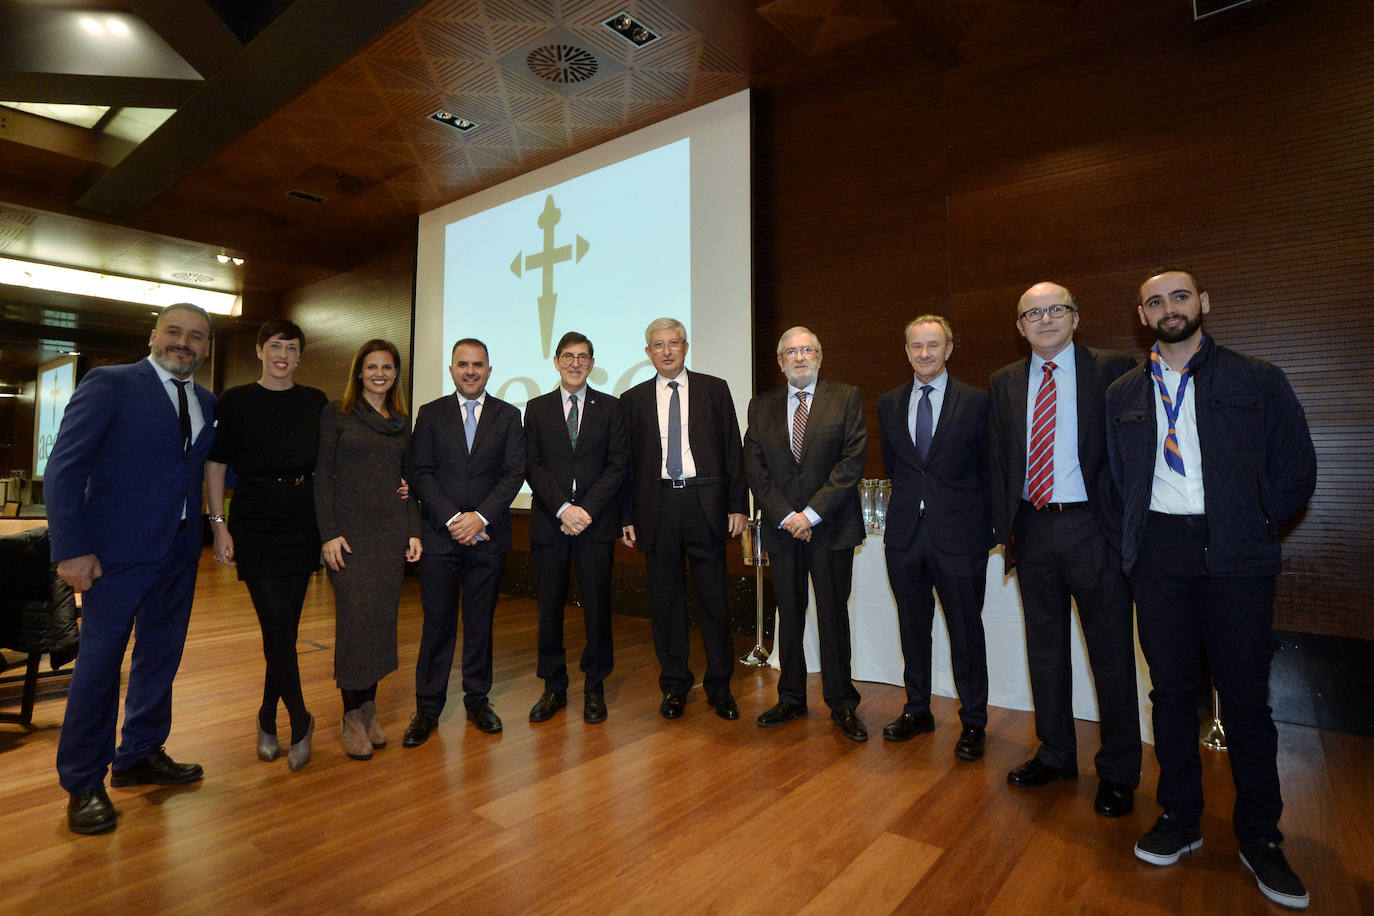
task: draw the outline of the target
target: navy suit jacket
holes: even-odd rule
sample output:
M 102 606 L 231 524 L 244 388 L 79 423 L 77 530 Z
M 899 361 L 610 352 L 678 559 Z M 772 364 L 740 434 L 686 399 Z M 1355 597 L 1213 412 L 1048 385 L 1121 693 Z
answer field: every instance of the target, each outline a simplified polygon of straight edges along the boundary
M 778 529 L 786 515 L 810 506 L 822 519 L 813 530 L 812 543 L 831 549 L 853 548 L 864 541 L 866 535 L 857 487 L 866 461 L 866 432 L 859 389 L 847 384 L 818 380 L 809 410 L 799 463 L 793 459 L 786 401 L 792 390 L 789 384 L 755 396 L 750 403 L 744 444 L 746 473 L 763 517 L 761 536 L 764 547 L 772 552 L 795 543 L 791 535 Z
M 1106 448 L 1105 391 L 1111 383 L 1137 366 L 1134 358 L 1116 351 L 1092 349 L 1074 342 L 1078 418 L 1078 456 L 1091 510 L 1103 535 L 1119 553 L 1121 546 L 1121 500 L 1110 476 Z M 989 463 L 992 521 L 996 541 L 1007 548 L 1010 544 L 1012 527 L 1026 480 L 1027 447 L 1026 428 L 1026 403 L 1029 386 L 1030 356 L 997 370 L 989 381 Z M 1015 562 L 1010 548 L 1005 555 L 1008 568 Z
M 748 499 L 738 424 L 728 384 L 721 378 L 689 371 L 688 438 L 698 477 L 723 478 L 723 484 L 689 488 L 699 499 L 712 536 L 723 542 L 728 536 L 728 514 L 749 514 Z M 631 453 L 630 474 L 626 489 L 630 505 L 621 520 L 636 527 L 636 544 L 641 551 L 652 551 L 661 497 L 662 442 L 659 431 L 655 377 L 628 389 L 621 398 Z
M 177 411 L 151 363 L 146 358 L 138 363 L 92 369 L 81 381 L 67 407 L 45 472 L 44 491 L 50 530 L 53 563 L 94 553 L 107 573 L 118 566 L 157 561 L 176 548 L 198 556 L 204 539 L 200 522 L 203 466 L 213 441 L 214 396 L 200 385 L 192 385 L 206 423 L 188 453 L 183 449 Z M 190 522 L 178 536 L 183 507 Z
M 511 543 L 510 506 L 524 480 L 525 452 L 519 409 L 487 393 L 479 419 L 471 452 L 467 448 L 462 412 L 457 396 L 452 393 L 424 405 L 418 413 L 406 454 L 406 479 L 421 506 L 421 543 L 426 553 L 451 554 L 463 549 L 507 553 Z M 489 539 L 466 548 L 453 539 L 446 523 L 459 512 L 475 511 L 487 520 L 486 533 Z
M 526 405 L 525 417 L 526 475 L 533 492 L 530 519 L 531 544 L 553 544 L 564 536 L 555 512 L 568 501 L 586 510 L 593 520 L 581 536 L 600 541 L 616 539 L 621 533 L 619 497 L 628 464 L 628 449 L 622 407 L 616 397 L 585 387 L 583 403 L 579 404 L 579 428 L 576 448 L 570 443 L 562 401 L 562 388 L 535 398 Z
M 986 554 L 993 544 L 988 495 L 987 432 L 987 393 L 947 375 L 944 397 L 926 459 L 922 462 L 910 435 L 908 421 L 910 402 L 915 390 L 911 381 L 883 395 L 878 402 L 883 460 L 892 488 L 886 519 L 885 545 L 901 550 L 909 547 L 917 532 L 921 503 L 925 503 L 925 521 L 934 544 L 945 553 L 969 555 Z

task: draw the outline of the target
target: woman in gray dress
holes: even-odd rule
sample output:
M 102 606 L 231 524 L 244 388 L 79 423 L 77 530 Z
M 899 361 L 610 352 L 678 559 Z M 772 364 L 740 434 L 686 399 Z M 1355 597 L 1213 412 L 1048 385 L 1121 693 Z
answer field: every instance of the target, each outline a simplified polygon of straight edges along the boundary
M 378 681 L 397 668 L 397 615 L 406 561 L 417 561 L 421 552 L 416 504 L 403 498 L 407 488 L 401 476 L 410 425 L 404 397 L 397 385 L 402 363 L 395 345 L 375 338 L 362 345 L 355 356 L 342 400 L 325 407 L 321 416 L 319 455 L 314 478 L 316 514 L 336 604 L 335 678 L 342 695 L 344 711 L 342 730 L 345 751 L 353 759 L 368 759 L 388 741 L 378 721 L 375 699 Z

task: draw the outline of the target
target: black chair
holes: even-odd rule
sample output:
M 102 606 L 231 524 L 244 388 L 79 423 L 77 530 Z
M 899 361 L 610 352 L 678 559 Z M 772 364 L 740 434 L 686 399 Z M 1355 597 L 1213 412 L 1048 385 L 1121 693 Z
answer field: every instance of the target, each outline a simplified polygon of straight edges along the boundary
M 73 591 L 57 574 L 50 562 L 50 545 L 47 527 L 38 527 L 12 535 L 0 536 L 0 628 L 0 648 L 27 653 L 20 712 L 0 712 L 0 722 L 31 725 L 42 654 L 48 654 L 53 671 L 69 663 L 76 657 L 79 646 L 78 612 Z M 9 677 L 4 682 L 17 682 L 19 678 Z

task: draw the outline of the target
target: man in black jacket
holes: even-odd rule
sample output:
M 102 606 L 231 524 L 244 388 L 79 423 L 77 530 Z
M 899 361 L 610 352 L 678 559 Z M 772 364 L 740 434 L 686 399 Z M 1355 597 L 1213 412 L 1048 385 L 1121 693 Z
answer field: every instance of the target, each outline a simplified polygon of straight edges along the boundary
M 1218 346 L 1201 328 L 1210 300 L 1189 271 L 1164 270 L 1153 273 L 1140 287 L 1139 318 L 1158 340 L 1145 367 L 1116 381 L 1107 393 L 1109 460 L 1123 500 L 1122 562 L 1134 589 L 1141 646 L 1150 668 L 1156 753 L 1160 768 L 1157 799 L 1165 811 L 1134 849 L 1139 859 L 1163 867 L 1200 846 L 1203 803 L 1197 713 L 1202 681 L 1199 660 L 1205 653 L 1223 710 L 1236 793 L 1233 821 L 1243 863 L 1254 873 L 1264 896 L 1285 907 L 1306 908 L 1309 895 L 1283 855 L 1278 824 L 1282 806 L 1276 761 L 1277 735 L 1268 703 L 1275 579 L 1280 570 L 1279 529 L 1302 509 L 1315 487 L 1316 460 L 1303 410 L 1280 369 Z

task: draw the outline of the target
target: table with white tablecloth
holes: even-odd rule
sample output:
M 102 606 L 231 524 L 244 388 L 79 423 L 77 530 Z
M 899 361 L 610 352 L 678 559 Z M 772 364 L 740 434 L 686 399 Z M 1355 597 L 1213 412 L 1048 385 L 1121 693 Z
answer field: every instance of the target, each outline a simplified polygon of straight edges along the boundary
M 851 666 L 853 679 L 903 686 L 903 661 L 894 598 L 888 583 L 882 535 L 873 533 L 855 551 L 852 592 L 848 603 L 852 647 Z M 984 607 L 982 616 L 987 650 L 990 705 L 1021 710 L 1032 710 L 1022 611 L 1014 572 L 1005 576 L 1001 549 L 990 551 Z M 1075 608 L 1071 634 L 1074 716 L 1086 720 L 1097 720 L 1098 713 L 1091 671 L 1087 665 L 1085 645 Z M 932 692 L 941 696 L 956 697 L 950 660 L 948 635 L 938 601 L 933 627 Z M 1136 641 L 1136 664 L 1142 734 L 1147 742 L 1152 741 L 1148 670 Z M 809 673 L 820 672 L 819 651 L 815 619 L 814 595 L 810 596 L 804 645 Z M 776 643 L 769 664 L 778 667 Z

